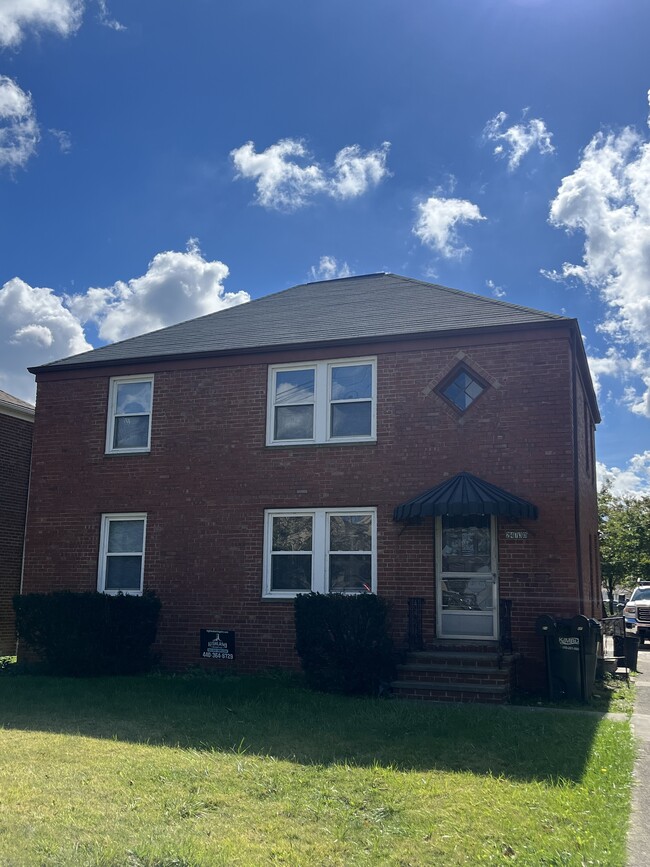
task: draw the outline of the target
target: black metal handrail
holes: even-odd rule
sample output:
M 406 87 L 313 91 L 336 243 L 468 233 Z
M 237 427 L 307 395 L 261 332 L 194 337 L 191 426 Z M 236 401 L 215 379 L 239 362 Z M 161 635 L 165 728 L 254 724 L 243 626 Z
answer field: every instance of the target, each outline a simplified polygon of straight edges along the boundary
M 422 650 L 424 645 L 423 638 L 423 611 L 424 599 L 421 597 L 412 597 L 408 599 L 408 647 L 410 651 L 415 651 Z
M 499 643 L 500 649 L 504 652 L 510 653 L 513 651 L 512 634 L 512 599 L 499 599 Z

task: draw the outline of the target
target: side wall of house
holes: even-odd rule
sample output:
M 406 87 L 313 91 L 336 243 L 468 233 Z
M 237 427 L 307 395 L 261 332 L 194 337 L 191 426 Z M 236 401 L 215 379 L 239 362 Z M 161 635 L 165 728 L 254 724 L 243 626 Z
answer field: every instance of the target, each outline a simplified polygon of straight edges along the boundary
M 408 598 L 423 597 L 426 641 L 435 637 L 433 521 L 406 527 L 392 522 L 394 507 L 460 471 L 468 471 L 538 505 L 539 521 L 499 522 L 500 595 L 513 601 L 513 639 L 523 656 L 521 675 L 528 685 L 543 681 L 543 647 L 533 628 L 538 614 L 574 615 L 580 608 L 575 537 L 570 331 L 541 328 L 475 337 L 370 344 L 345 350 L 245 357 L 49 376 L 39 383 L 24 587 L 26 592 L 70 588 L 90 590 L 96 588 L 101 514 L 143 511 L 148 515 L 144 585 L 160 594 L 164 605 L 158 646 L 165 664 L 175 668 L 198 664 L 200 628 L 236 630 L 236 667 L 246 670 L 269 666 L 296 666 L 292 601 L 262 599 L 264 509 L 376 507 L 378 591 L 391 600 L 394 634 L 399 645 L 406 641 Z M 265 445 L 268 363 L 350 357 L 377 355 L 377 443 L 269 447 Z M 155 374 L 151 453 L 135 455 L 104 455 L 109 376 L 139 372 Z M 460 360 L 489 386 L 465 414 L 459 415 L 435 389 Z M 505 535 L 507 530 L 528 530 L 528 539 L 511 541 Z
M 576 372 L 576 471 L 578 482 L 578 504 L 577 523 L 580 529 L 580 564 L 582 576 L 583 612 L 586 616 L 600 619 L 603 615 L 601 585 L 600 560 L 598 542 L 598 513 L 596 475 L 595 432 L 595 422 L 592 408 L 588 399 L 585 381 L 578 366 Z
M 16 648 L 15 623 L 12 604 L 12 599 L 20 590 L 21 571 L 29 479 L 33 422 L 0 413 L 0 655 L 14 655 Z

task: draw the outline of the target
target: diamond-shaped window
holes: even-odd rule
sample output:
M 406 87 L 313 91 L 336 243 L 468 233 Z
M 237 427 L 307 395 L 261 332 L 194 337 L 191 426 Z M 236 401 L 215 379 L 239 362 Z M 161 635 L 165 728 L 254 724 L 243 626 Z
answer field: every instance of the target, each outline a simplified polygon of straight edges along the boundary
M 446 380 L 442 385 L 440 393 L 460 411 L 463 412 L 485 391 L 487 386 L 467 368 L 461 367 L 452 373 L 451 377 Z

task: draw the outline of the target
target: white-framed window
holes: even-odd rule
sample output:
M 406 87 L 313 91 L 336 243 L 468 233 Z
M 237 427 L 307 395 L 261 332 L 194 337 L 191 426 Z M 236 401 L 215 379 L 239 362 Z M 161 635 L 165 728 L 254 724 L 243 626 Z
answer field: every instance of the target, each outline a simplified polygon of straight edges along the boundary
M 122 514 L 102 514 L 99 558 L 98 581 L 98 591 L 104 593 L 141 595 L 143 588 L 143 579 L 147 515 L 143 513 L 126 513 Z
M 116 377 L 110 379 L 106 449 L 106 453 L 119 453 L 146 452 L 150 451 L 151 433 L 151 421 L 153 397 L 153 376 L 140 376 Z
M 264 571 L 263 596 L 271 598 L 292 598 L 305 591 L 353 593 L 376 592 L 376 510 L 372 508 L 334 509 L 266 510 L 265 515 Z
M 358 358 L 287 365 L 273 365 L 269 369 L 267 428 L 267 445 L 275 445 L 370 441 L 376 440 L 376 358 Z

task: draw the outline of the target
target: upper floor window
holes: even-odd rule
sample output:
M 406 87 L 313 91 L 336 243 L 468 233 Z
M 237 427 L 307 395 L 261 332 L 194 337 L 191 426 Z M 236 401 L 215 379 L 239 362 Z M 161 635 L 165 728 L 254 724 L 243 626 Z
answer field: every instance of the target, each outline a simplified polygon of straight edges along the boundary
M 143 587 L 144 555 L 146 528 L 146 514 L 106 514 L 102 516 L 98 579 L 98 591 L 111 594 L 123 593 L 141 595 Z
M 335 361 L 324 361 L 307 364 L 272 366 L 269 372 L 269 401 L 267 425 L 267 444 L 300 444 L 351 441 L 367 441 L 375 439 L 376 389 L 376 358 Z
M 144 452 L 150 450 L 152 401 L 153 393 L 153 375 L 144 377 L 126 377 L 112 378 L 110 382 L 106 453 Z
M 267 511 L 266 516 L 264 564 L 264 596 L 290 598 L 301 592 L 319 592 L 357 593 L 374 592 L 376 585 L 376 516 L 374 508 L 331 510 L 322 509 Z
M 476 374 L 464 365 L 459 365 L 443 382 L 437 389 L 442 396 L 453 405 L 455 409 L 462 413 L 470 407 L 474 402 L 487 388 L 487 384 Z

